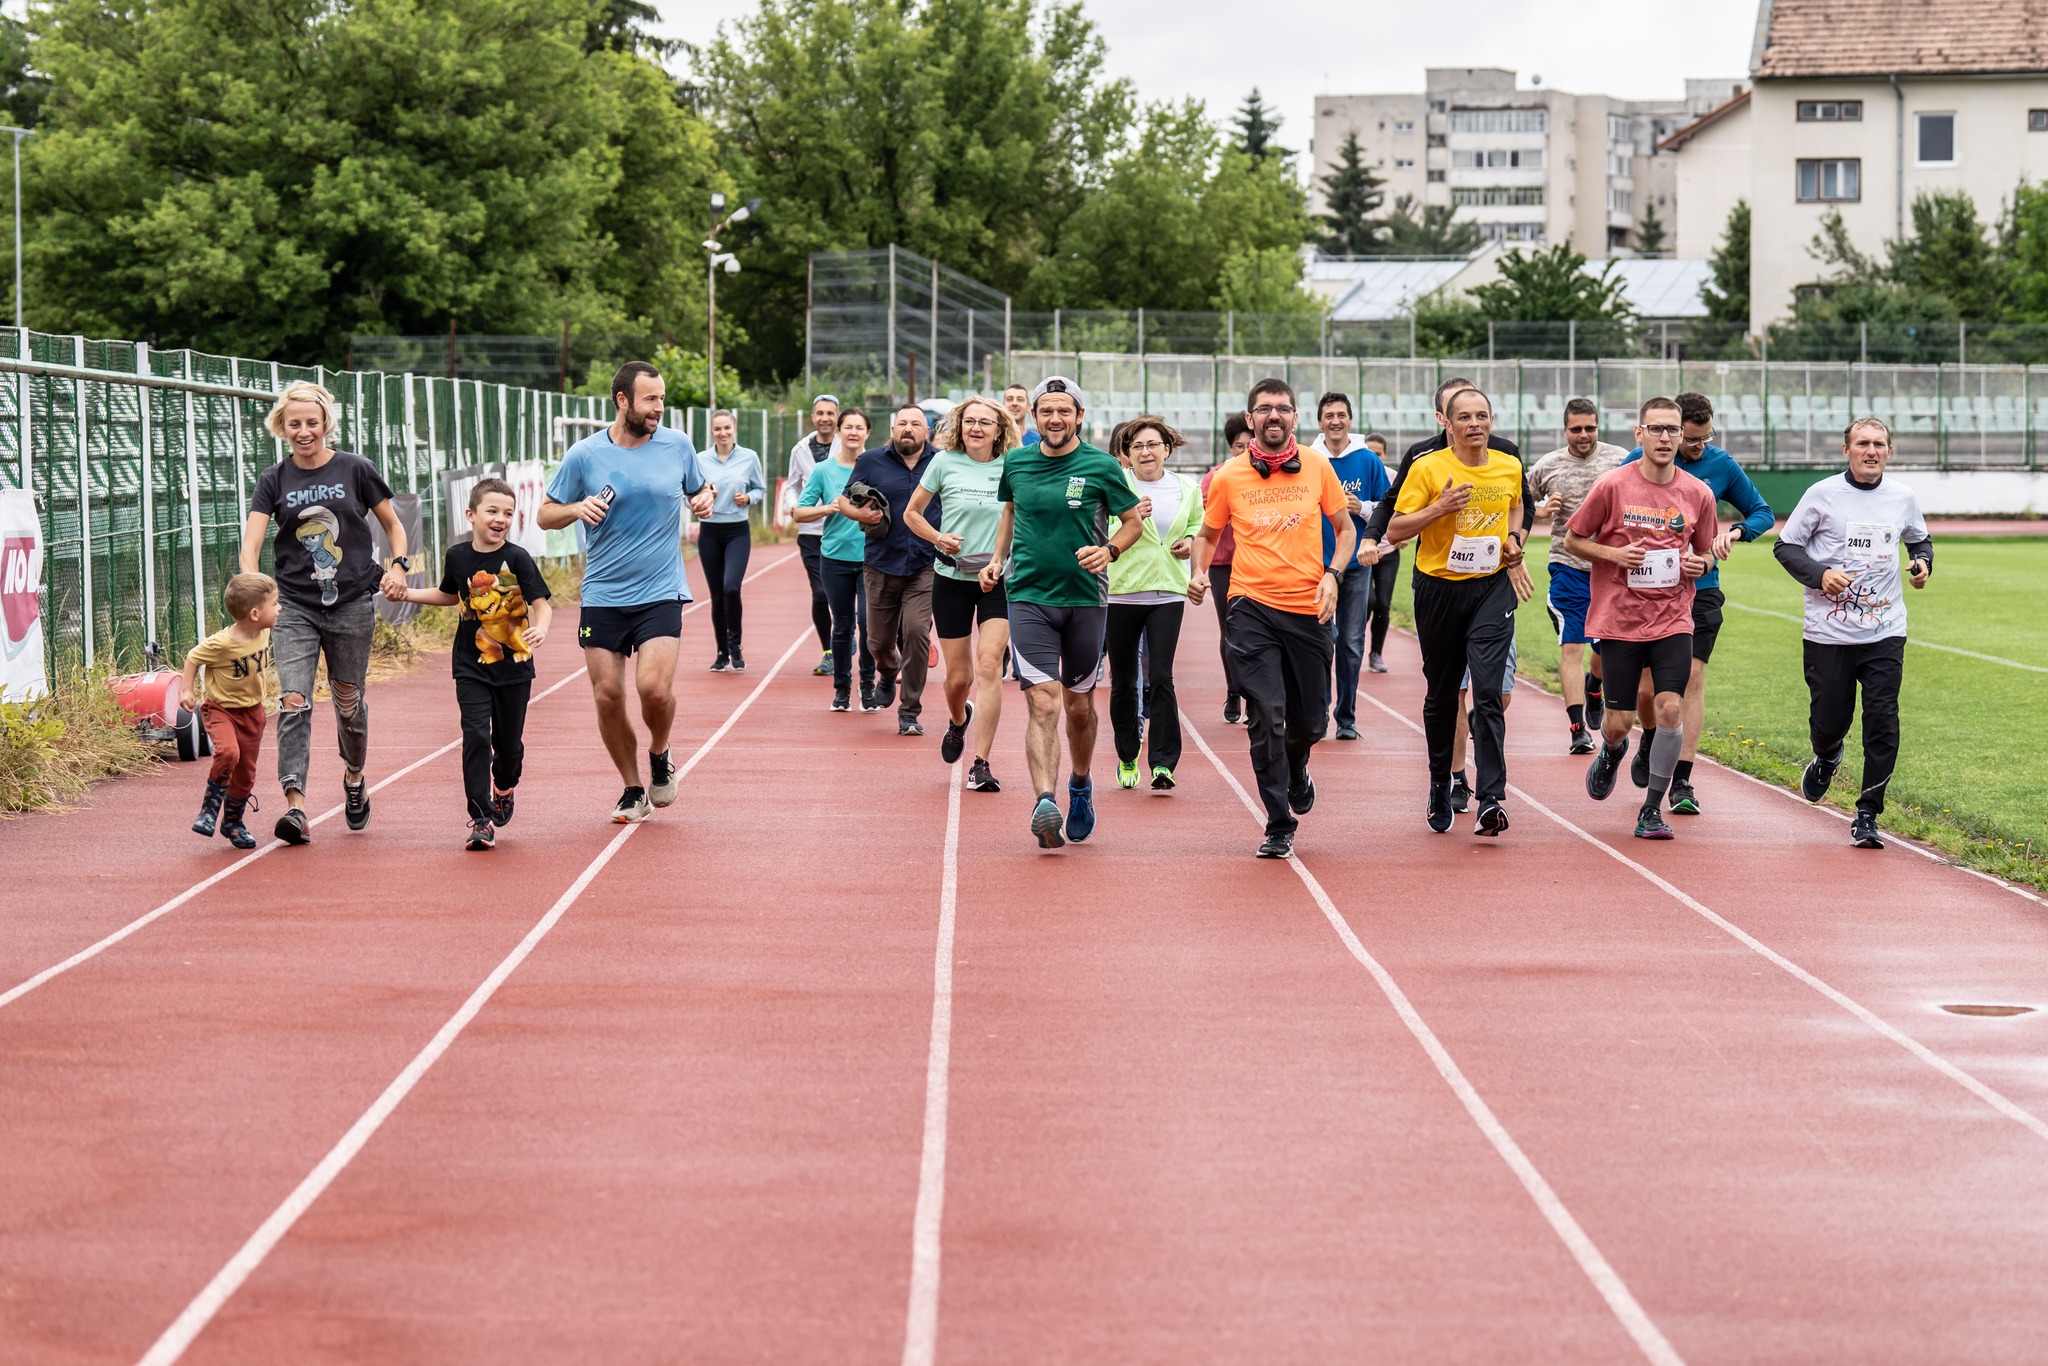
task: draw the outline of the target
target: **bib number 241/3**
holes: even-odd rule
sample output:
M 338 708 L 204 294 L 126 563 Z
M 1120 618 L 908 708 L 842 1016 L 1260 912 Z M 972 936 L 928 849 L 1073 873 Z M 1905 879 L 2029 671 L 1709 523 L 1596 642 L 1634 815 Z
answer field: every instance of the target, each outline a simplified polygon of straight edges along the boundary
M 1499 570 L 1501 563 L 1501 541 L 1496 537 L 1469 537 L 1454 534 L 1447 554 L 1446 567 L 1449 572 L 1459 574 L 1487 574 Z

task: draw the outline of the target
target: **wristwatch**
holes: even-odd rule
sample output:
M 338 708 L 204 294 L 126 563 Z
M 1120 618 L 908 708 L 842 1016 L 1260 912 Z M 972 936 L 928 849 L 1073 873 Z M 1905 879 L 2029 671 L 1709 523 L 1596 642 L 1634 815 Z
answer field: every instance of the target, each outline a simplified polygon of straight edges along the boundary
M 1113 543 L 1106 543 L 1106 548 L 1112 562 L 1116 562 L 1120 558 L 1121 550 Z
M 391 564 L 396 567 L 403 569 L 409 573 L 410 569 L 409 557 L 401 555 L 394 555 L 391 560 Z

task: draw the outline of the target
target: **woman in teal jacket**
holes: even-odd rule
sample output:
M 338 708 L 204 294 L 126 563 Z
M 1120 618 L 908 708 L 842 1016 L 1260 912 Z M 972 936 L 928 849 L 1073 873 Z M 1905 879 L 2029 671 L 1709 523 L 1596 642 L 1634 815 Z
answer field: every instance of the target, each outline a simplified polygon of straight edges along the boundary
M 1174 657 L 1185 611 L 1193 538 L 1202 524 L 1202 498 L 1198 480 L 1166 470 L 1169 452 L 1185 444 L 1184 437 L 1162 419 L 1147 415 L 1133 420 L 1122 428 L 1128 477 L 1141 499 L 1142 536 L 1109 567 L 1106 646 L 1111 678 L 1111 718 L 1118 758 L 1118 786 L 1131 789 L 1138 784 L 1140 744 L 1144 740 L 1153 789 L 1172 789 L 1182 743 L 1173 676 Z M 1140 642 L 1147 658 L 1141 670 Z

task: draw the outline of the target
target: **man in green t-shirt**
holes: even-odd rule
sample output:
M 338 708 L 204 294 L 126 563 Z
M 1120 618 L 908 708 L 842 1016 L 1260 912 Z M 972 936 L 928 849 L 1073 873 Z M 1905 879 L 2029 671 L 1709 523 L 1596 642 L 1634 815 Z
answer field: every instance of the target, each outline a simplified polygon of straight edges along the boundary
M 1107 615 L 1107 569 L 1142 533 L 1140 502 L 1115 458 L 1079 438 L 1085 398 L 1073 381 L 1056 375 L 1041 382 L 1030 394 L 1030 409 L 1042 440 L 1006 453 L 997 494 L 1003 505 L 991 563 L 982 572 L 983 589 L 992 589 L 1008 560 L 1008 596 L 1012 657 L 1028 704 L 1027 757 L 1037 797 L 1030 826 L 1042 849 L 1086 839 L 1095 826 L 1090 765 L 1097 726 L 1093 690 L 1100 668 Z M 1059 763 L 1059 717 L 1064 711 L 1071 768 L 1065 829 L 1054 795 Z M 1104 541 L 1112 515 L 1121 523 Z

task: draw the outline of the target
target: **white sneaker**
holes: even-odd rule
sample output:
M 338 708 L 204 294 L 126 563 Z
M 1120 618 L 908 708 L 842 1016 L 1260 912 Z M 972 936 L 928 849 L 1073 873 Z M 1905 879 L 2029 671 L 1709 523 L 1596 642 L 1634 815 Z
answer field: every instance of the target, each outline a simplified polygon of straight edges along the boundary
M 648 798 L 654 808 L 664 808 L 673 804 L 677 798 L 679 781 L 668 751 L 658 755 L 650 755 L 650 782 Z

